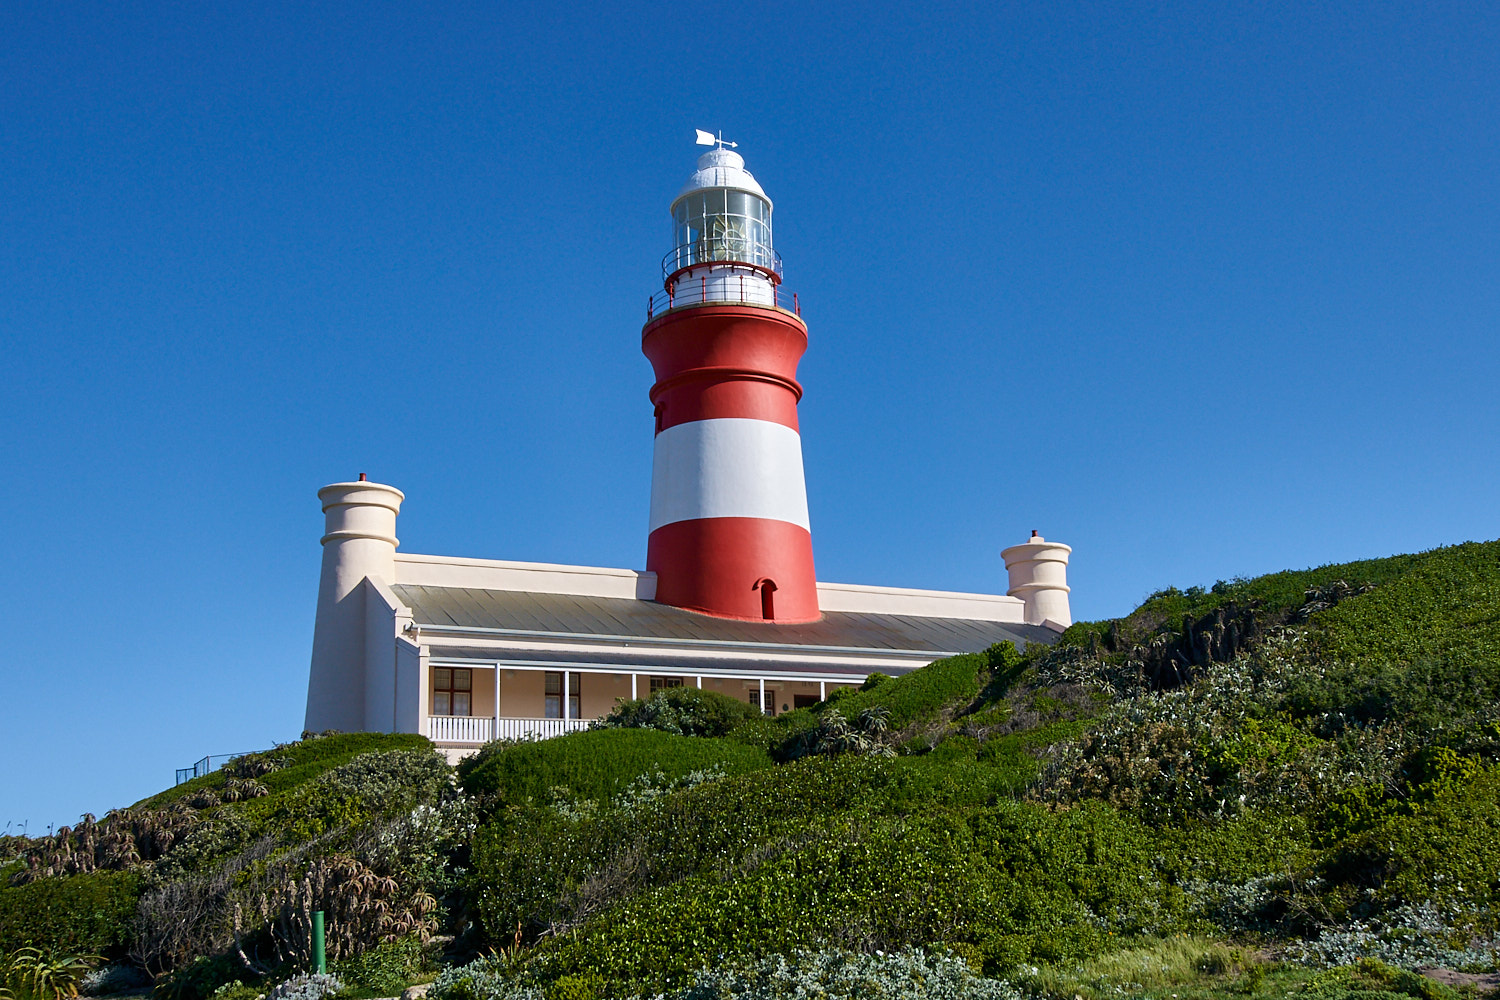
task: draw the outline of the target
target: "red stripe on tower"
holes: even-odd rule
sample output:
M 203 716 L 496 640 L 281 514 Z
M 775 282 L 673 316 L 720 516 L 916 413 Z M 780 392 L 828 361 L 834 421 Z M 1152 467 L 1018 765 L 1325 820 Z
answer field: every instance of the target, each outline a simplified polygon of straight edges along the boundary
M 674 249 L 663 262 L 665 288 L 660 311 L 643 328 L 643 349 L 657 375 L 650 397 L 657 417 L 647 569 L 657 574 L 657 601 L 717 617 L 792 623 L 816 620 L 819 614 L 797 415 L 801 391 L 795 369 L 807 345 L 807 330 L 799 316 L 777 305 L 781 265 L 771 243 L 771 203 L 736 153 L 719 146 L 699 158 L 698 168 L 673 203 Z

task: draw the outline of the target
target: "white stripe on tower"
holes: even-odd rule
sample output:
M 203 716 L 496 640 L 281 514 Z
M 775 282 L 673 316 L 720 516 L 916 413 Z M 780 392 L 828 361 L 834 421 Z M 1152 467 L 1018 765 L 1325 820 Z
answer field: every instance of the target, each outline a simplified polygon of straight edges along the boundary
M 744 418 L 715 418 L 679 424 L 664 429 L 655 437 L 650 518 L 650 531 L 677 521 L 726 517 L 760 518 L 788 522 L 810 530 L 799 432 L 777 422 Z

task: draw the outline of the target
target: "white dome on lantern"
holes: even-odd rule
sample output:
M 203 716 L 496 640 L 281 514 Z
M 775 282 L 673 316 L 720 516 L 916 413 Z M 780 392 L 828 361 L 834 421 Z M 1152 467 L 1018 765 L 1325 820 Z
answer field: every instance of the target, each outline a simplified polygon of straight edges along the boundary
M 674 200 L 673 205 L 693 192 L 708 189 L 723 189 L 745 191 L 771 204 L 770 200 L 752 174 L 744 168 L 744 157 L 727 148 L 714 148 L 704 153 L 698 158 L 696 171 L 691 175 Z

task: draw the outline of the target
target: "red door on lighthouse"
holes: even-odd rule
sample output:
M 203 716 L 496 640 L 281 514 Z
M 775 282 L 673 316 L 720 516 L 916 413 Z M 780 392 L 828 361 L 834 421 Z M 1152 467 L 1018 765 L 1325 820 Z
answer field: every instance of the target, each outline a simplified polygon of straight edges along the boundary
M 771 241 L 771 203 L 738 154 L 720 146 L 700 156 L 697 169 L 672 204 L 675 246 L 663 263 L 664 291 L 653 300 L 653 313 L 643 330 L 643 350 L 657 374 L 651 395 L 656 421 L 647 569 L 657 573 L 657 601 L 697 612 L 727 618 L 795 623 L 816 620 L 819 615 L 797 411 L 802 389 L 796 380 L 796 367 L 807 346 L 807 328 L 780 289 L 781 265 Z

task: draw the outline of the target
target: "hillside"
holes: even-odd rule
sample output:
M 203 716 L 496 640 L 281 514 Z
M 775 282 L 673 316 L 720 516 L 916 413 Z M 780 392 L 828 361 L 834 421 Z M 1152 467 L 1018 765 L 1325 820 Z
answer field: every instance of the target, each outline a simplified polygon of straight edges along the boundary
M 1001 647 L 944 661 L 773 719 L 714 694 L 679 688 L 622 707 L 595 730 L 537 744 L 492 744 L 454 771 L 420 737 L 326 734 L 278 748 L 49 838 L 1 842 L 0 952 L 32 945 L 53 956 L 95 954 L 111 963 L 92 991 L 138 983 L 174 1000 L 250 1000 L 308 966 L 308 913 L 328 911 L 330 956 L 344 997 L 390 996 L 412 981 L 435 979 L 434 1000 L 670 995 L 674 997 L 870 996 L 1035 997 L 1173 996 L 1442 997 L 1494 987 L 1500 922 L 1500 541 L 1156 593 L 1125 619 L 1074 625 L 1054 649 Z M 330 985 L 298 984 L 298 1000 L 316 1000 Z M 1413 970 L 1446 967 L 1448 987 Z

